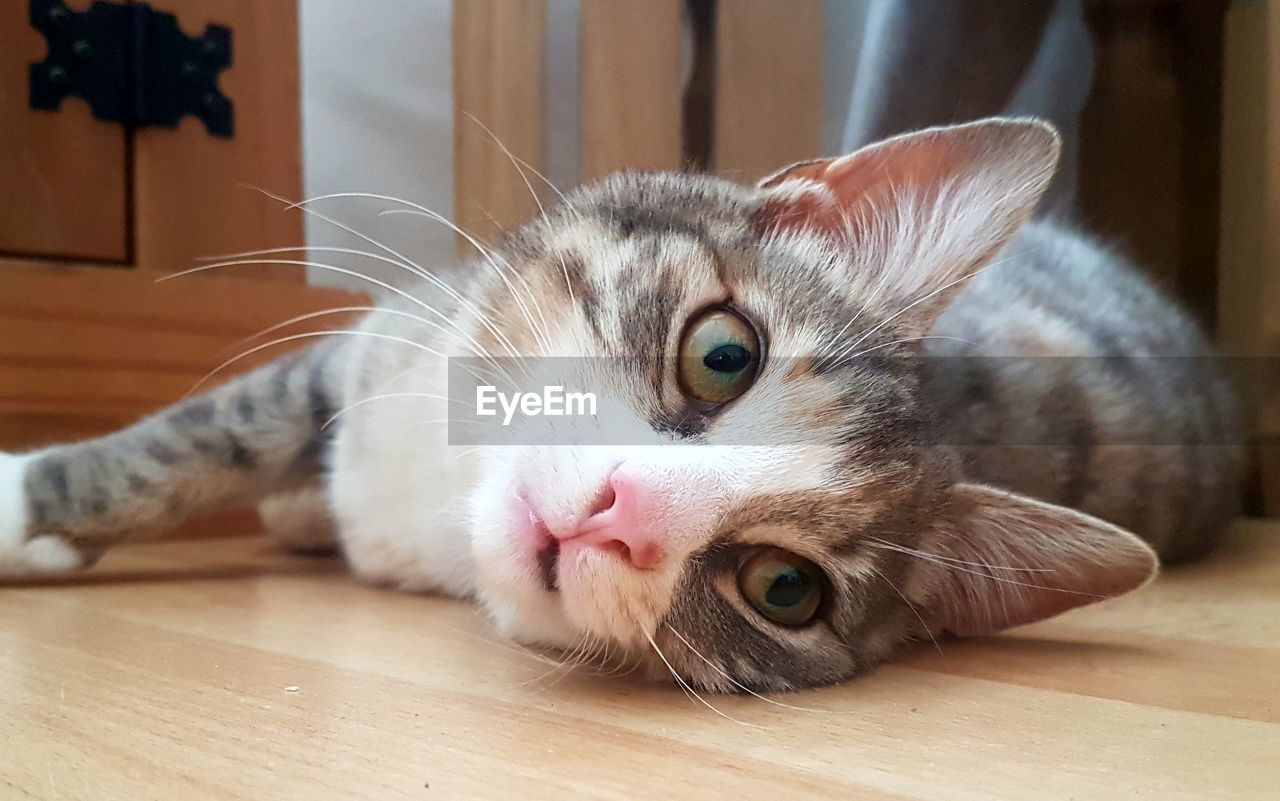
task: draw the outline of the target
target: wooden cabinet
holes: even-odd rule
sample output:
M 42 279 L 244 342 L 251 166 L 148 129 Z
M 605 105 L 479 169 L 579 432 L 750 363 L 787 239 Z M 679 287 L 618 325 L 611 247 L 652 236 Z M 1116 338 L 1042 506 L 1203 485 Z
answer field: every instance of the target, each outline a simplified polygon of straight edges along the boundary
M 0 5 L 0 235 L 0 253 L 124 262 L 128 257 L 128 135 L 121 127 L 95 121 L 84 102 L 68 102 L 61 113 L 35 113 L 28 106 L 28 65 L 43 60 L 47 45 L 42 35 L 29 24 L 28 3 L 12 0 Z M 72 8 L 88 7 L 86 0 L 71 3 Z
M 94 118 L 83 100 L 71 98 L 56 112 L 28 108 L 28 68 L 46 57 L 46 42 L 28 20 L 28 0 L 8 0 L 0 5 L 0 449 L 16 449 L 110 430 L 183 396 L 241 340 L 295 315 L 352 303 L 345 293 L 306 287 L 300 268 L 233 267 L 157 283 L 155 279 L 194 266 L 200 258 L 261 248 L 302 246 L 302 216 L 257 189 L 293 199 L 302 197 L 296 7 L 290 0 L 154 0 L 155 8 L 175 14 L 186 34 L 198 35 L 212 22 L 232 29 L 233 64 L 219 76 L 220 90 L 234 103 L 235 129 L 232 138 L 211 137 L 200 120 L 188 116 L 175 128 L 129 128 Z M 70 10 L 87 9 L 90 0 L 70 0 Z M 334 321 L 321 319 L 313 327 L 322 329 Z M 265 351 L 257 363 L 278 354 Z M 284 258 L 306 258 L 302 251 Z

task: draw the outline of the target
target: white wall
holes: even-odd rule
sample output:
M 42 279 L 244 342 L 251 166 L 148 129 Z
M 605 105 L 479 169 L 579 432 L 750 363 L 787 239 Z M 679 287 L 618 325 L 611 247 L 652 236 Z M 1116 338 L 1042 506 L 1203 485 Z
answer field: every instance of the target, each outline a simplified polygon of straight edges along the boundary
M 402 197 L 452 218 L 453 149 L 450 36 L 451 0 L 300 0 L 303 113 L 304 189 L 307 198 L 337 192 L 369 192 Z M 563 190 L 574 186 L 578 179 L 580 128 L 578 22 L 581 0 L 548 0 L 547 49 L 547 176 Z M 426 219 L 406 215 L 376 216 L 394 205 L 370 200 L 343 199 L 314 206 L 423 265 L 442 272 L 456 266 L 455 241 L 449 231 Z M 823 151 L 839 151 L 867 5 L 866 1 L 826 0 L 826 11 Z M 311 216 L 307 221 L 308 245 L 348 247 L 379 252 L 371 244 Z M 398 271 L 365 259 L 338 254 L 312 252 L 314 259 L 394 281 Z M 312 282 L 370 288 L 354 279 L 313 270 Z
M 361 191 L 398 196 L 452 217 L 453 158 L 450 41 L 450 0 L 300 0 L 304 185 L 307 198 L 337 192 Z M 420 217 L 397 215 L 379 218 L 376 212 L 396 205 L 369 200 L 341 199 L 314 206 L 428 267 L 445 269 L 454 263 L 454 238 L 439 225 Z M 372 245 L 310 216 L 307 222 L 307 241 L 310 246 L 339 246 L 379 252 Z M 397 275 L 395 269 L 356 257 L 312 252 L 317 260 L 372 273 L 384 279 Z M 312 282 L 359 286 L 353 279 L 313 272 Z

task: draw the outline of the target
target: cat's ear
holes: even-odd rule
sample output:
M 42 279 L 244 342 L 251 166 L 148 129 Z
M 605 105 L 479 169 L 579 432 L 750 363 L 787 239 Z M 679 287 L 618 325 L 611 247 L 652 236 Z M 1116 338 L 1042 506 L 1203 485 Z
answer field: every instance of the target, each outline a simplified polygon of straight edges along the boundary
M 842 157 L 798 163 L 761 181 L 764 194 L 754 222 L 761 231 L 812 230 L 845 240 L 869 274 L 860 276 L 888 290 L 883 296 L 894 300 L 916 299 L 958 281 L 988 260 L 1029 217 L 1050 182 L 1059 157 L 1060 140 L 1052 126 L 1033 119 L 996 119 L 930 129 L 891 138 Z
M 929 549 L 939 557 L 920 569 L 927 571 L 927 591 L 932 598 L 921 612 L 933 632 L 967 636 L 982 636 L 1013 626 L 1034 622 L 1074 608 L 1128 592 L 1147 583 L 1158 571 L 1158 558 L 1149 546 L 1129 532 L 1086 514 L 981 485 L 960 483 L 952 489 L 952 510 L 941 538 Z

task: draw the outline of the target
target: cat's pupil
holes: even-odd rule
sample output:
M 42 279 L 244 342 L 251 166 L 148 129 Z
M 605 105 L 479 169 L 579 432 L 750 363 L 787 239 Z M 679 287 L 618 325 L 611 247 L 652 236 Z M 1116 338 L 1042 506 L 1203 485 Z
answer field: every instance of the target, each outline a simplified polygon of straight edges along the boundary
M 783 608 L 793 606 L 805 600 L 807 596 L 809 583 L 806 577 L 799 571 L 794 568 L 787 568 L 776 577 L 765 594 L 765 599 L 770 605 Z
M 708 352 L 702 361 L 708 369 L 718 372 L 733 373 L 744 369 L 751 363 L 751 353 L 744 347 L 734 344 L 725 344 L 717 347 Z

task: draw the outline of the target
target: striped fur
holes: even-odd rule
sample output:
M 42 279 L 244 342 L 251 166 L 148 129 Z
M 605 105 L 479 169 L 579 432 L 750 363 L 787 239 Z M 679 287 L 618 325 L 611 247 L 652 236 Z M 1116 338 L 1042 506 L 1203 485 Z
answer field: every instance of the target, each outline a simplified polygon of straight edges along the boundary
M 15 575 L 82 568 L 123 537 L 172 526 L 198 512 L 265 498 L 264 513 L 293 544 L 311 549 L 337 540 L 354 573 L 370 583 L 477 598 L 503 632 L 521 641 L 623 658 L 711 690 L 787 689 L 836 681 L 872 668 L 914 638 L 987 633 L 1135 588 L 1152 576 L 1156 555 L 1180 559 L 1203 551 L 1233 511 L 1240 473 L 1231 400 L 1195 327 L 1121 259 L 1048 222 L 1021 227 L 1053 172 L 1057 137 L 1037 122 L 997 120 L 901 137 L 844 158 L 796 165 L 757 187 L 680 174 L 625 174 L 579 189 L 476 263 L 468 286 L 444 292 L 433 281 L 389 301 L 352 333 L 228 383 L 108 437 L 0 459 L 0 572 Z M 588 385 L 623 410 L 637 437 L 631 445 L 590 446 L 599 421 L 575 418 L 562 423 L 577 445 L 451 446 L 446 357 L 569 356 L 566 378 Z M 520 522 L 513 497 L 534 497 L 544 519 L 573 523 L 621 464 L 652 488 L 668 555 L 655 569 L 638 570 L 601 551 L 561 561 L 554 592 L 512 537 Z M 692 315 L 723 304 L 749 318 L 766 343 L 766 360 L 749 392 L 716 410 L 689 401 L 674 376 L 679 336 Z M 745 557 L 764 545 L 795 551 L 823 569 L 826 598 L 817 621 L 800 629 L 773 625 L 745 603 L 734 578 Z M 1030 371 L 1010 357 L 1027 357 L 1041 358 Z

